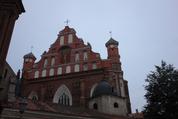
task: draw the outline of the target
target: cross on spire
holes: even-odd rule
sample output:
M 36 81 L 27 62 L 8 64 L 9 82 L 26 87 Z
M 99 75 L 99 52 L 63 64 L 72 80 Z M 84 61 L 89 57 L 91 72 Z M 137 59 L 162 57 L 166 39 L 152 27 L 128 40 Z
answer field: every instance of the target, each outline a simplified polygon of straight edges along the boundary
M 70 21 L 68 19 L 63 23 L 67 23 L 66 24 L 67 27 Z
M 112 31 L 109 31 L 110 37 L 112 37 Z

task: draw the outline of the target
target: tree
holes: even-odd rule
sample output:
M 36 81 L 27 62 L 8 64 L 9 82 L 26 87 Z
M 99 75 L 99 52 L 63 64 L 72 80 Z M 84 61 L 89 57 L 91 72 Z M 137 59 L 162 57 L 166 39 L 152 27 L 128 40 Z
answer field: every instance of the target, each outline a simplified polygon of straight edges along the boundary
M 148 74 L 147 78 L 145 81 L 149 84 L 145 86 L 146 92 L 145 96 L 147 103 L 144 108 L 144 111 L 143 111 L 145 119 L 178 119 L 178 70 L 177 70 L 172 66 L 174 65 L 167 65 L 166 62 L 162 61 L 161 66 L 155 66 L 156 70 L 151 72 L 152 73 Z

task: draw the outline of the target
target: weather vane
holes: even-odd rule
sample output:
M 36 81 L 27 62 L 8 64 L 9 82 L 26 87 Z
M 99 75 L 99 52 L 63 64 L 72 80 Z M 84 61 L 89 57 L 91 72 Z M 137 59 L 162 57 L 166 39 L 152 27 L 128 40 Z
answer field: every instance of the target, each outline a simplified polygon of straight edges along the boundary
M 66 24 L 67 27 L 70 21 L 68 19 L 63 23 L 67 23 Z
M 109 31 L 110 37 L 112 37 L 112 31 Z

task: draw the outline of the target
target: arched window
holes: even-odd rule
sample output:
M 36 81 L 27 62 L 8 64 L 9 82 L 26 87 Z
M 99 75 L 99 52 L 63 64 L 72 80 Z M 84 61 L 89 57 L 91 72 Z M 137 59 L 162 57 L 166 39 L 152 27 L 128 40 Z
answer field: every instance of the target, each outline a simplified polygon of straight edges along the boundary
M 57 74 L 60 75 L 62 74 L 62 67 L 58 67 Z
M 93 97 L 93 94 L 94 90 L 98 84 L 96 82 L 91 88 L 90 93 L 90 97 Z
M 114 108 L 118 108 L 119 106 L 117 102 L 114 103 Z
M 46 57 L 44 60 L 44 65 L 42 66 L 46 67 L 48 63 L 48 61 Z
M 76 53 L 75 56 L 75 62 L 78 62 L 79 60 L 79 53 Z
M 60 39 L 60 45 L 64 45 L 64 36 L 61 36 Z
M 42 73 L 42 77 L 46 77 L 46 70 L 43 70 Z
M 35 71 L 34 78 L 38 78 L 39 76 L 39 71 Z
M 68 43 L 72 43 L 73 41 L 73 36 L 74 35 L 70 34 L 68 36 Z
M 75 73 L 76 72 L 79 72 L 80 70 L 80 65 L 78 64 L 76 64 L 74 68 Z
M 93 109 L 97 110 L 98 108 L 98 107 L 97 103 L 94 103 L 93 105 Z
M 58 103 L 63 105 L 70 106 L 72 105 L 72 96 L 68 88 L 64 85 L 63 85 L 59 87 L 55 93 L 53 100 L 53 103 Z
M 71 72 L 71 68 L 72 67 L 68 66 L 66 68 L 66 73 L 70 73 Z
M 53 76 L 54 74 L 54 69 L 50 69 L 49 76 Z
M 51 60 L 51 65 L 52 67 L 55 63 L 55 57 L 52 57 Z
M 30 99 L 34 101 L 38 100 L 38 96 L 36 92 L 34 91 L 33 91 L 29 94 L 28 99 Z

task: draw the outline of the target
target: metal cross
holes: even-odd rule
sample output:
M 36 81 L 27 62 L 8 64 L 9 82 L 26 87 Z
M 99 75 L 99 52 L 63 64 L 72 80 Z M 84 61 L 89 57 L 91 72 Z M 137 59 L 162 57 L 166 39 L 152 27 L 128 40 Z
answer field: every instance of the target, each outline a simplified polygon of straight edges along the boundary
M 111 38 L 112 36 L 112 31 L 109 31 L 110 35 Z
M 66 25 L 67 27 L 69 22 L 71 22 L 67 19 L 64 23 L 66 23 Z

